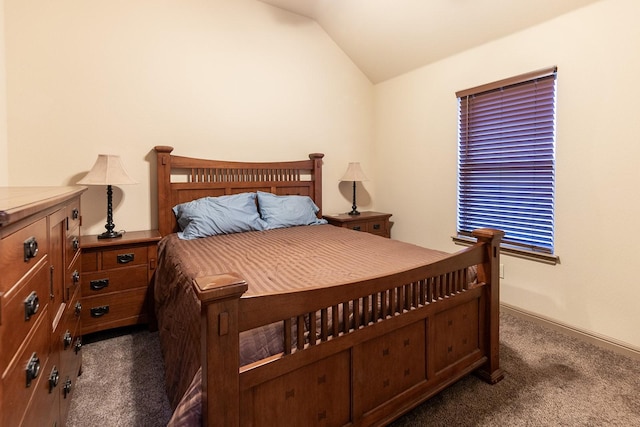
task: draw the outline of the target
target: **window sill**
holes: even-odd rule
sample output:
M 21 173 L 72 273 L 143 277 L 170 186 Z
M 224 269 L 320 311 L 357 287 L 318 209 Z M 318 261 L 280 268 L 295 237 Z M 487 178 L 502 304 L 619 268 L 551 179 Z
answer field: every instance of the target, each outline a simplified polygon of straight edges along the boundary
M 552 265 L 560 264 L 560 260 L 557 255 L 525 250 L 524 249 L 505 244 L 500 244 L 501 254 L 503 254 L 525 259 Z M 470 246 L 476 243 L 475 239 L 470 237 L 457 235 L 452 237 L 453 242 L 458 245 L 466 246 Z

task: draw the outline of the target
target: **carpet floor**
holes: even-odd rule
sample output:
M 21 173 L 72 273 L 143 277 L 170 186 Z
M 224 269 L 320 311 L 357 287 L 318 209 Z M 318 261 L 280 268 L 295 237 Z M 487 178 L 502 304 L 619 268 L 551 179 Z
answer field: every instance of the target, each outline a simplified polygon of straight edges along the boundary
M 488 385 L 473 375 L 466 377 L 394 422 L 393 427 L 424 426 L 640 426 L 640 362 L 603 349 L 503 312 L 501 316 L 501 366 L 505 372 L 505 379 L 498 384 Z M 163 384 L 163 366 L 157 334 L 141 329 L 124 329 L 87 337 L 83 350 L 83 373 L 77 380 L 67 425 L 71 427 L 104 426 L 135 426 L 148 427 L 165 426 L 171 415 Z

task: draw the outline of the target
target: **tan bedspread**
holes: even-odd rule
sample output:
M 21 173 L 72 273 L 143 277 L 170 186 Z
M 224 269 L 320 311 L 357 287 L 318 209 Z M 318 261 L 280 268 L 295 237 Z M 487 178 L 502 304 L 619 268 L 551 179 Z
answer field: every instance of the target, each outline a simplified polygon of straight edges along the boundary
M 245 296 L 280 293 L 297 289 L 329 286 L 363 280 L 402 271 L 442 259 L 449 254 L 385 238 L 329 225 L 318 225 L 224 235 L 194 240 L 180 240 L 175 233 L 166 237 L 159 243 L 159 264 L 156 272 L 155 291 L 156 310 L 166 373 L 167 390 L 171 404 L 176 407 L 200 367 L 200 352 L 199 303 L 191 286 L 192 278 L 230 272 L 238 273 L 248 282 L 248 290 Z M 265 328 L 255 337 L 241 336 L 241 361 L 277 353 L 282 344 L 269 342 L 274 331 Z M 258 352 L 258 356 L 245 353 Z

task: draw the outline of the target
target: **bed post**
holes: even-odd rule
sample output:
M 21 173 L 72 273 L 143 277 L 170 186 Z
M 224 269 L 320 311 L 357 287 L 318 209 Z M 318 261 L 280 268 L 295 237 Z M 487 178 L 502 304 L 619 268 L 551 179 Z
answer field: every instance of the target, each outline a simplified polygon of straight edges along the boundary
M 320 218 L 322 215 L 322 159 L 325 155 L 322 153 L 312 153 L 308 156 L 313 162 L 313 175 L 312 179 L 314 180 L 312 197 L 314 201 L 319 208 L 318 217 Z
M 489 285 L 485 287 L 486 297 L 485 328 L 485 344 L 488 357 L 487 363 L 478 371 L 478 375 L 488 383 L 495 384 L 504 378 L 504 372 L 500 369 L 499 362 L 499 331 L 500 297 L 499 288 L 500 241 L 504 235 L 503 231 L 494 229 L 483 228 L 472 231 L 478 241 L 484 244 L 487 252 L 486 261 L 478 266 L 478 280 Z
M 229 273 L 195 279 L 194 288 L 201 303 L 201 347 L 202 369 L 202 426 L 240 426 L 239 353 L 239 299 L 249 287 L 245 281 L 235 273 Z M 213 390 L 209 399 L 208 389 Z
M 158 228 L 162 237 L 173 232 L 173 219 L 169 215 L 173 213 L 165 207 L 170 206 L 171 189 L 170 187 L 171 179 L 171 153 L 174 147 L 168 146 L 156 146 L 155 149 L 157 156 L 157 177 L 156 181 L 157 185 L 158 211 Z

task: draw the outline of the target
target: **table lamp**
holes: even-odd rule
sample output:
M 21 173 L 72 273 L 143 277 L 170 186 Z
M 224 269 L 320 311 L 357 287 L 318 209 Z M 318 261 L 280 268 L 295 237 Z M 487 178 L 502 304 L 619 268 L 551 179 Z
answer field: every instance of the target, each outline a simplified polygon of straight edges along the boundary
M 138 184 L 135 180 L 130 177 L 124 168 L 118 155 L 113 155 L 99 154 L 97 159 L 91 170 L 87 174 L 84 178 L 76 183 L 83 185 L 107 185 L 107 222 L 105 226 L 106 231 L 98 236 L 98 239 L 104 239 L 121 237 L 123 232 L 114 231 L 115 225 L 113 222 L 112 199 L 112 185 Z
M 339 181 L 353 181 L 353 203 L 351 212 L 347 213 L 350 215 L 360 215 L 360 212 L 357 211 L 356 198 L 356 182 L 367 181 L 368 179 L 364 174 L 360 166 L 360 162 L 351 162 L 348 166 L 347 170 L 344 175 Z

